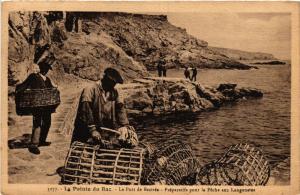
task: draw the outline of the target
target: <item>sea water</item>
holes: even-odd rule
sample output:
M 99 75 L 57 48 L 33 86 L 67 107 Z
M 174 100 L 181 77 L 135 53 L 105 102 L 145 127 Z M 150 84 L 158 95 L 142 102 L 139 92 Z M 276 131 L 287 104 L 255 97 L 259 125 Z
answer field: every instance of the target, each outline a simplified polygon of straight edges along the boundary
M 252 87 L 263 91 L 264 95 L 263 99 L 248 100 L 244 100 L 228 105 L 224 106 L 217 110 L 207 112 L 188 114 L 174 114 L 166 116 L 144 118 L 140 120 L 133 122 L 137 130 L 141 141 L 146 141 L 154 144 L 158 144 L 172 140 L 177 140 L 189 143 L 193 149 L 201 164 L 207 163 L 217 159 L 224 153 L 225 149 L 231 145 L 243 142 L 249 143 L 260 148 L 266 156 L 272 166 L 275 166 L 283 160 L 290 156 L 290 111 L 291 89 L 290 74 L 290 65 L 259 65 L 259 69 L 243 70 L 228 70 L 202 69 L 198 70 L 198 81 L 203 85 L 216 87 L 222 83 L 236 83 L 238 87 Z M 168 70 L 167 76 L 172 77 L 184 77 L 182 69 L 177 70 Z

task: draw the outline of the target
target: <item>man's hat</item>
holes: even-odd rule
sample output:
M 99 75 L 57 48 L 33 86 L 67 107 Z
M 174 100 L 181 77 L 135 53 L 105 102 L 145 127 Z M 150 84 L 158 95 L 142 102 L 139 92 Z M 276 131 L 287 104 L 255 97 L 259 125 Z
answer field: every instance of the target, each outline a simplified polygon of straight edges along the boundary
M 110 68 L 108 68 L 104 70 L 104 72 L 107 77 L 111 79 L 117 83 L 123 84 L 123 79 L 120 74 L 116 69 Z

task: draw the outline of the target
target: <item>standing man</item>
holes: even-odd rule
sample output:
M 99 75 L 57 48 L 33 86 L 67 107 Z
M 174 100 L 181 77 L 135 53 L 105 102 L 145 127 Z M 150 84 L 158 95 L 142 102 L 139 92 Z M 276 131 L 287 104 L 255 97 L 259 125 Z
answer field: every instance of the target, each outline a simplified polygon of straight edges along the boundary
M 167 75 L 167 68 L 165 64 L 162 66 L 163 77 L 166 77 Z
M 190 72 L 188 68 L 189 67 L 185 67 L 185 69 L 184 74 L 186 79 L 190 79 Z
M 161 75 L 162 77 L 166 77 L 167 73 L 167 69 L 165 60 L 161 59 L 161 61 L 160 59 L 158 63 L 161 68 Z
M 197 69 L 195 66 L 192 70 L 192 74 L 191 81 L 196 81 L 197 79 Z
M 75 127 L 72 139 L 72 142 L 75 141 L 87 142 L 90 138 L 95 142 L 101 141 L 102 137 L 101 133 L 104 128 L 117 129 L 120 134 L 119 141 L 126 142 L 128 147 L 136 146 L 138 143 L 137 136 L 133 128 L 130 128 L 124 104 L 119 95 L 116 89 L 114 88 L 117 83 L 122 84 L 123 80 L 121 76 L 118 71 L 112 68 L 108 68 L 104 71 L 104 75 L 100 82 L 88 87 L 84 88 L 81 95 L 78 109 L 77 114 L 75 121 Z
M 23 91 L 27 89 L 40 89 L 51 88 L 56 87 L 46 75 L 48 71 L 52 69 L 51 65 L 55 63 L 55 58 L 53 54 L 47 49 L 49 49 L 48 45 L 40 48 L 36 50 L 34 62 L 39 66 L 39 72 L 30 74 L 25 81 L 21 84 L 17 86 L 16 91 L 18 93 Z M 46 142 L 47 137 L 51 124 L 51 113 L 55 112 L 55 109 L 44 107 L 38 107 L 31 110 L 33 117 L 33 125 L 32 129 L 31 142 L 28 148 L 29 151 L 34 154 L 40 154 L 40 151 L 38 147 L 42 145 L 46 145 L 46 146 L 51 144 L 50 142 Z
M 158 61 L 157 69 L 158 73 L 158 77 L 161 77 L 162 75 L 162 68 L 163 68 L 161 63 L 159 62 Z

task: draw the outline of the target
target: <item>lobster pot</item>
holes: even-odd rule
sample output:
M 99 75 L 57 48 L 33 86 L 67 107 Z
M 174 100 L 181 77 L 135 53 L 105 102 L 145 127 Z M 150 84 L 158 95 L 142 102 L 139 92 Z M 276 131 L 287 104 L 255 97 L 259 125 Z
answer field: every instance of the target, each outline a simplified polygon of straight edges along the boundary
M 63 176 L 63 183 L 68 184 L 99 184 L 122 185 L 136 185 L 140 184 L 143 162 L 144 153 L 144 149 L 139 148 L 135 149 L 127 149 L 123 148 L 119 149 L 106 149 L 102 148 L 98 145 L 91 145 L 79 142 L 75 142 L 71 145 L 65 164 L 65 172 Z
M 262 152 L 247 144 L 238 144 L 230 147 L 224 155 L 218 160 L 207 165 L 203 167 L 198 175 L 198 183 L 206 185 L 244 185 L 248 186 L 265 185 L 268 181 L 270 174 L 270 169 L 269 164 L 262 153 Z
M 191 184 L 195 182 L 194 181 L 195 174 L 199 168 L 199 163 L 194 155 L 190 146 L 186 144 L 180 143 L 172 143 L 161 146 L 152 154 L 152 158 L 145 162 L 145 166 L 143 174 L 143 179 L 142 184 L 156 184 L 179 185 Z
M 48 88 L 44 89 L 28 89 L 24 91 L 17 93 L 16 93 L 15 97 L 16 107 L 16 111 L 18 115 L 31 115 L 33 110 L 35 109 L 44 108 L 51 110 L 52 110 L 53 113 L 57 107 L 60 103 L 60 93 L 57 88 Z

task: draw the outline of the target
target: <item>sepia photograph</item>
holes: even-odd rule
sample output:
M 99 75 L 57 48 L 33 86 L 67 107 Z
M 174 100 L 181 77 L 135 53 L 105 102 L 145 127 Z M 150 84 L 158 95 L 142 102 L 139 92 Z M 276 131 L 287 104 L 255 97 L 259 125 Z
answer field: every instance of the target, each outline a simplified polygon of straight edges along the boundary
M 98 191 L 137 192 L 135 186 L 142 186 L 143 192 L 172 193 L 192 193 L 191 189 L 209 193 L 218 192 L 220 186 L 228 186 L 226 193 L 255 193 L 255 187 L 296 187 L 284 194 L 299 194 L 299 186 L 293 186 L 293 181 L 299 182 L 299 174 L 292 179 L 293 165 L 299 166 L 299 159 L 293 157 L 292 145 L 299 154 L 299 143 L 292 143 L 293 136 L 299 136 L 299 127 L 291 124 L 298 112 L 291 112 L 294 106 L 292 100 L 293 92 L 298 94 L 299 86 L 295 91 L 292 74 L 298 75 L 293 59 L 293 13 L 285 9 L 277 11 L 217 11 L 213 12 L 167 9 L 139 10 L 136 4 L 136 10 L 109 10 L 97 9 L 85 10 L 53 9 L 6 9 L 7 21 L 1 20 L 5 25 L 7 47 L 3 47 L 7 55 L 2 55 L 2 61 L 6 61 L 6 77 L 2 76 L 2 85 L 7 89 L 4 96 L 6 104 L 6 129 L 2 127 L 3 147 L 7 156 L 2 161 L 6 166 L 7 185 L 18 184 L 49 184 L 59 187 L 45 188 L 45 192 L 76 192 L 96 191 L 91 186 L 100 186 Z M 124 186 L 116 191 L 110 186 Z M 153 186 L 165 186 L 162 190 Z M 192 187 L 187 191 L 182 186 Z

